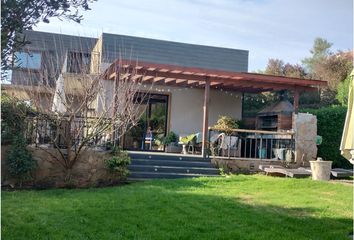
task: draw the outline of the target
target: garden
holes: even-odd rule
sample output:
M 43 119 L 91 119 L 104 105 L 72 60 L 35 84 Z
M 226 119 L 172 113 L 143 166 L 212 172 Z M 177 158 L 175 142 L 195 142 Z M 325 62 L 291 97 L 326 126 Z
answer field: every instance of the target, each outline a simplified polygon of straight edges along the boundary
M 353 189 L 351 184 L 339 182 L 321 182 L 304 179 L 277 178 L 260 175 L 235 175 L 227 177 L 203 178 L 172 180 L 155 180 L 113 187 L 81 189 L 58 189 L 38 191 L 2 191 L 2 238 L 7 239 L 268 239 L 322 239 L 347 239 L 352 230 L 353 198 Z

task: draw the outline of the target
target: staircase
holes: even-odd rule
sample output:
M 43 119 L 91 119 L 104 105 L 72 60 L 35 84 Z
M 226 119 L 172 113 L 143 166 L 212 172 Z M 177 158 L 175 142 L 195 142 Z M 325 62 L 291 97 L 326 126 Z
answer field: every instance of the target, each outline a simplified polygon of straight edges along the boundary
M 204 158 L 196 156 L 187 155 L 167 154 L 158 153 L 142 152 L 130 152 L 129 154 L 131 158 L 131 163 L 129 166 L 130 176 L 129 174 L 128 180 L 132 181 L 136 181 L 150 179 L 166 179 L 185 178 L 189 177 L 212 176 L 219 176 L 219 170 L 217 169 L 211 164 L 209 159 Z

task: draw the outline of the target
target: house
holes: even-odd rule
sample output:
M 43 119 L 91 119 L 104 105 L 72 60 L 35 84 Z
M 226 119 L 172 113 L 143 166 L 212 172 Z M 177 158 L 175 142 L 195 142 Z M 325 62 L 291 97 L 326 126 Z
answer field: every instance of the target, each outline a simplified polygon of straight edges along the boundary
M 288 118 L 287 123 L 288 128 L 284 129 L 273 127 L 273 131 L 294 129 L 295 126 L 303 128 L 310 120 L 299 120 L 298 107 L 299 92 L 315 90 L 319 87 L 327 85 L 325 81 L 274 76 L 252 73 L 248 73 L 248 51 L 244 50 L 198 45 L 104 33 L 98 38 L 91 38 L 33 31 L 25 31 L 26 38 L 30 43 L 20 52 L 16 53 L 18 58 L 17 68 L 13 70 L 11 84 L 2 88 L 14 95 L 19 85 L 39 84 L 44 81 L 53 86 L 60 73 L 64 75 L 67 92 L 72 90 L 71 84 L 83 72 L 90 74 L 103 74 L 108 89 L 114 88 L 115 81 L 119 81 L 120 71 L 124 69 L 134 69 L 136 75 L 141 77 L 143 88 L 150 86 L 149 99 L 140 129 L 136 129 L 124 138 L 123 146 L 127 149 L 148 151 L 160 149 L 154 146 L 141 144 L 149 126 L 156 135 L 166 135 L 170 130 L 180 135 L 187 135 L 193 133 L 200 133 L 200 140 L 202 144 L 201 154 L 206 155 L 207 146 L 210 128 L 222 114 L 237 119 L 243 119 L 243 93 L 258 93 L 266 91 L 274 91 L 285 90 L 294 92 L 293 110 L 287 113 Z M 299 160 L 303 154 L 307 139 L 301 140 L 288 131 L 268 133 L 264 131 L 253 131 L 251 136 L 245 137 L 245 141 L 239 143 L 237 156 L 245 158 L 267 158 L 274 159 L 273 144 L 278 144 L 285 134 L 291 135 L 289 141 L 299 141 L 298 146 L 303 145 L 295 158 Z M 264 144 L 267 149 L 265 154 L 260 154 Z M 252 130 L 244 130 L 242 134 L 251 133 Z M 46 76 L 45 80 L 39 76 Z M 120 64 L 120 70 L 116 66 Z

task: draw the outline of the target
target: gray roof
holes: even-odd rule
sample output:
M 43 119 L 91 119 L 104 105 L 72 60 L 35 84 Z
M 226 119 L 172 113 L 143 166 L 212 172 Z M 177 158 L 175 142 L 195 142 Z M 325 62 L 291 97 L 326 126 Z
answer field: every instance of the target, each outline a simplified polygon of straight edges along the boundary
M 248 70 L 248 51 L 244 50 L 207 46 L 160 40 L 112 34 L 104 33 L 102 35 L 103 44 L 102 48 L 102 61 L 106 63 L 110 63 L 119 58 L 127 59 L 135 61 L 144 61 L 163 64 L 168 64 L 189 67 L 196 67 L 221 70 L 247 72 Z

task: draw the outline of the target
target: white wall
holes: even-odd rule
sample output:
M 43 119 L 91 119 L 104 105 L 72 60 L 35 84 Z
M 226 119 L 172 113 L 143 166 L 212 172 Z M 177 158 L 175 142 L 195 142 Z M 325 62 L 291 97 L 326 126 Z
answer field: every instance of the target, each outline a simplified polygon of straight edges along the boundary
M 155 85 L 152 91 L 164 94 L 170 94 L 170 109 L 169 113 L 171 114 L 170 119 L 170 131 L 174 131 L 178 134 L 190 134 L 202 131 L 203 113 L 204 89 L 179 88 L 173 87 L 161 86 Z M 215 124 L 220 115 L 226 115 L 237 119 L 241 119 L 242 109 L 242 100 L 241 98 L 242 94 L 237 92 L 227 92 L 216 90 L 211 90 L 210 94 L 209 115 L 209 127 Z
M 151 88 L 148 84 L 148 86 L 142 86 L 142 90 L 147 89 L 151 92 L 156 93 L 165 94 L 170 96 L 169 101 L 169 114 L 170 126 L 169 130 L 181 135 L 202 132 L 203 113 L 204 89 L 186 88 L 172 87 L 164 85 L 155 85 Z M 220 115 L 226 115 L 237 119 L 241 119 L 242 111 L 242 100 L 241 98 L 242 94 L 238 92 L 228 92 L 217 90 L 210 90 L 209 117 L 209 126 L 213 126 L 216 122 Z M 113 85 L 113 81 L 108 81 L 105 85 L 106 91 L 109 96 L 105 100 L 112 99 L 111 92 Z M 98 101 L 99 108 L 102 108 L 100 101 Z

